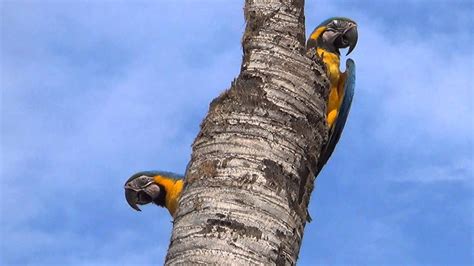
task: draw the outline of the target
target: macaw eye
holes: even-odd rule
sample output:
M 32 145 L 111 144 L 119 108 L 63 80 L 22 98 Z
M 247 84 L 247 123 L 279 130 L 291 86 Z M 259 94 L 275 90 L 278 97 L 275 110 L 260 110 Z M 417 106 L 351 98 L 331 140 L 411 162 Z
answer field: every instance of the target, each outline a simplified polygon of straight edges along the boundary
M 137 180 L 137 184 L 141 187 L 145 187 L 149 185 L 149 184 L 153 182 L 152 181 L 150 177 L 146 176 L 140 176 L 140 177 L 135 180 Z

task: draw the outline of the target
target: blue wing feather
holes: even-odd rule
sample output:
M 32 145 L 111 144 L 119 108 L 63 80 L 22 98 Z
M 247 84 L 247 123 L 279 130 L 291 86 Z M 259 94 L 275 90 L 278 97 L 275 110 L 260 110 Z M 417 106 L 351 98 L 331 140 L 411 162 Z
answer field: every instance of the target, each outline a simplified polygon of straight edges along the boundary
M 346 60 L 346 78 L 344 86 L 344 97 L 340 107 L 338 116 L 335 122 L 329 131 L 329 138 L 326 144 L 323 146 L 316 172 L 316 176 L 317 176 L 332 154 L 339 140 L 345 125 L 351 106 L 354 93 L 355 85 L 355 62 L 351 59 Z

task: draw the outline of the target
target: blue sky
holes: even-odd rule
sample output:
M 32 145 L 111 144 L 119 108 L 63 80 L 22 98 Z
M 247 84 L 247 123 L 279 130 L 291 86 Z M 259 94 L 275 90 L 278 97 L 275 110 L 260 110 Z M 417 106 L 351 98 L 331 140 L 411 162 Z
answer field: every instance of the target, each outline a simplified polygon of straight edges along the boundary
M 1 1 L 0 87 L 1 95 L 0 263 L 4 265 L 24 264 L 33 265 L 130 265 L 163 263 L 172 225 L 165 209 L 149 206 L 138 214 L 127 206 L 123 196 L 123 182 L 137 170 L 157 169 L 183 172 L 190 157 L 190 147 L 211 100 L 227 87 L 240 70 L 241 52 L 240 42 L 244 27 L 241 1 L 83 1 Z M 307 225 L 299 261 L 300 265 L 473 265 L 473 136 L 474 132 L 473 107 L 473 53 L 474 29 L 472 1 L 342 1 L 308 1 L 306 5 L 307 34 L 323 19 L 333 16 L 348 16 L 359 23 L 359 44 L 352 56 L 357 65 L 357 86 L 351 113 L 342 138 L 332 158 L 319 177 L 310 204 L 313 222 Z

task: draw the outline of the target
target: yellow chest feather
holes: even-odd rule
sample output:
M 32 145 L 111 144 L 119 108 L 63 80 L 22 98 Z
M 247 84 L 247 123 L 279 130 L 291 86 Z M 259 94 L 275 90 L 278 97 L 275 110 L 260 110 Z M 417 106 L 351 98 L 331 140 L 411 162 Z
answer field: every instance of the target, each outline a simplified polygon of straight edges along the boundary
M 159 184 L 163 186 L 166 192 L 165 202 L 165 206 L 169 211 L 172 216 L 174 216 L 174 214 L 178 206 L 178 202 L 184 185 L 183 180 L 176 180 L 174 179 L 161 176 L 155 176 L 154 179 L 155 183 Z
M 168 209 L 172 216 L 174 216 L 174 214 L 178 206 L 178 202 L 183 188 L 183 180 L 178 180 L 174 185 L 168 192 L 166 198 L 166 205 Z
M 340 63 L 340 57 L 336 54 L 325 51 L 324 49 L 318 48 L 317 51 L 318 54 L 322 59 L 325 64 L 328 77 L 330 81 L 330 89 L 328 101 L 327 116 L 327 122 L 329 127 L 331 127 L 335 121 L 337 117 L 339 108 L 342 100 L 343 95 L 342 86 L 340 86 L 340 82 L 341 74 L 339 67 Z
M 333 85 L 337 86 L 338 80 L 339 82 L 340 72 L 339 66 L 340 64 L 340 60 L 339 56 L 333 53 L 328 52 L 318 47 L 317 52 L 320 57 L 321 57 L 327 68 L 327 74 L 330 80 L 331 84 L 331 86 Z

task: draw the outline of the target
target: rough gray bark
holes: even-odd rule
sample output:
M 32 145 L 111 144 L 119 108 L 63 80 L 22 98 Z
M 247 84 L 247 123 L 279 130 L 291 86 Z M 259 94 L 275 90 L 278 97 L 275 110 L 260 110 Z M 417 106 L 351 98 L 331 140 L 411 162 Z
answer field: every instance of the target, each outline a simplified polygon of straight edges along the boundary
M 232 82 L 231 87 L 212 102 L 207 116 L 202 123 L 200 132 L 193 144 L 192 158 L 186 173 L 186 184 L 175 219 L 169 250 L 166 259 L 167 265 L 205 263 L 246 265 L 251 264 L 296 264 L 307 216 L 307 208 L 314 181 L 314 173 L 321 145 L 327 133 L 325 122 L 325 97 L 327 97 L 328 83 L 321 64 L 310 59 L 305 55 L 304 0 L 246 0 L 244 12 L 247 24 L 243 39 L 243 61 L 240 75 Z

